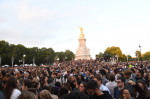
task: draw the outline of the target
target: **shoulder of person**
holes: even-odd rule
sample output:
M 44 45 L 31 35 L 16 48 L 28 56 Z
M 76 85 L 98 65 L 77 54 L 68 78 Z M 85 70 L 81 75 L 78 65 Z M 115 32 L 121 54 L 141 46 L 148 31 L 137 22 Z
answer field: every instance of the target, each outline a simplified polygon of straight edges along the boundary
M 97 97 L 100 99 L 113 99 L 111 95 L 108 94 L 110 93 L 104 93 L 104 94 Z
M 12 94 L 10 98 L 11 99 L 17 99 L 17 98 L 21 93 L 21 91 L 17 89 L 14 89 Z

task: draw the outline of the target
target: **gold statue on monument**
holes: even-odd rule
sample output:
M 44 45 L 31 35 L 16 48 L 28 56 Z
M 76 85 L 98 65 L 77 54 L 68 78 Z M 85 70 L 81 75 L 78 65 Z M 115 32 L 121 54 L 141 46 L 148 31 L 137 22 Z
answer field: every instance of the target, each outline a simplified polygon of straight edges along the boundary
M 81 26 L 80 29 L 81 33 L 83 33 L 83 28 Z
M 83 29 L 81 26 L 80 29 L 81 33 L 79 38 L 82 39 L 80 38 L 84 38 Z

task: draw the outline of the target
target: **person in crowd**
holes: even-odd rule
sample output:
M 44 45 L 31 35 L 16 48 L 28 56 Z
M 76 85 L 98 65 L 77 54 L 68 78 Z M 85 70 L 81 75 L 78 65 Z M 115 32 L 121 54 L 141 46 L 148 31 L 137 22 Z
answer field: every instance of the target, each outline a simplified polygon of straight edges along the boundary
M 4 95 L 2 85 L 2 81 L 0 79 L 0 98 L 3 99 L 4 99 Z
M 56 78 L 54 79 L 55 83 L 58 82 L 60 82 L 61 86 L 63 83 L 64 78 L 62 77 L 60 72 L 58 72 Z
M 125 86 L 125 78 L 123 77 L 121 77 L 117 79 L 117 85 L 114 89 L 114 97 L 115 99 L 119 99 L 119 96 L 120 90 L 124 88 Z
M 34 93 L 34 94 L 37 98 L 38 99 L 38 92 L 36 88 L 29 88 L 28 91 Z
M 24 80 L 28 79 L 29 75 L 29 73 L 28 72 L 24 72 Z
M 89 99 L 89 97 L 83 93 L 82 93 L 78 91 L 73 91 L 75 92 L 72 92 L 68 94 L 61 97 L 59 98 L 62 99 Z
M 146 83 L 145 79 L 143 78 L 144 72 L 143 70 L 137 69 L 136 74 L 136 81 L 141 80 L 145 82 Z
M 115 78 L 114 74 L 110 74 L 109 78 L 109 82 L 107 84 L 106 82 L 106 87 L 109 89 L 112 96 L 113 98 L 114 96 L 114 89 L 117 85 L 116 81 L 115 83 Z
M 9 77 L 9 78 L 6 85 L 5 92 L 5 99 L 18 99 L 18 97 L 21 93 L 21 92 L 18 87 L 17 80 L 14 76 L 13 76 Z
M 135 78 L 132 76 L 131 75 L 132 73 L 130 69 L 125 69 L 124 71 L 125 83 L 126 83 L 130 80 L 134 81 L 135 82 L 136 82 Z
M 58 93 L 57 91 L 56 93 L 54 88 L 56 87 L 46 86 L 42 89 L 44 90 L 48 90 L 50 92 L 53 99 L 58 99 Z
M 27 91 L 28 89 L 34 87 L 31 85 L 33 85 L 32 81 L 28 79 L 27 79 L 25 80 L 24 81 L 22 87 L 22 91 Z
M 149 92 L 150 90 L 150 70 L 147 74 L 146 79 L 146 84 L 148 88 Z
M 36 89 L 38 93 L 40 90 L 39 91 L 40 87 L 40 83 L 36 81 L 34 81 L 33 80 L 32 87 Z
M 89 99 L 112 99 L 112 97 L 108 94 L 104 93 L 99 89 L 99 85 L 98 85 L 97 81 L 93 80 L 90 80 L 87 84 L 87 92 L 89 96 Z
M 137 96 L 134 97 L 137 99 L 150 99 L 150 92 L 149 92 L 147 87 L 144 81 L 142 80 L 138 80 L 137 83 L 136 83 L 131 80 L 129 81 L 128 81 L 132 86 L 133 84 L 133 86 L 136 90 L 138 92 Z
M 78 91 L 80 87 L 80 83 L 83 81 L 79 80 L 76 82 L 76 91 Z
M 42 90 L 39 95 L 40 97 L 40 99 L 52 99 L 51 93 L 47 90 Z
M 99 85 L 99 89 L 105 93 L 111 94 L 109 89 L 105 86 L 102 84 L 102 77 L 100 75 L 96 75 L 95 77 L 94 75 L 94 80 L 97 81 L 98 85 Z
M 34 93 L 27 91 L 23 91 L 18 98 L 19 99 L 38 99 Z
M 86 83 L 85 82 L 81 82 L 79 87 L 79 91 L 86 94 Z
M 62 87 L 59 91 L 58 96 L 61 97 L 64 95 L 69 93 L 69 91 L 66 87 Z
M 119 95 L 119 99 L 132 99 L 131 95 L 129 91 L 130 90 L 123 88 L 125 89 L 121 89 Z

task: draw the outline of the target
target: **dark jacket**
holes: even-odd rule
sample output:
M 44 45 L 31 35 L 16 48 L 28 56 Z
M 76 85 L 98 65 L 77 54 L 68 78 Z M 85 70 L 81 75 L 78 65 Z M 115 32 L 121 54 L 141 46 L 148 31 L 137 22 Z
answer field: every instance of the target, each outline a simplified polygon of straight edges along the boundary
M 120 91 L 118 87 L 115 87 L 114 90 L 114 98 L 117 99 L 119 98 L 119 93 Z
M 110 96 L 112 95 L 107 94 L 104 94 L 99 96 L 94 95 L 96 96 L 91 96 L 90 94 L 89 99 L 114 99 Z
M 0 99 L 4 99 L 4 95 L 2 91 L 0 91 Z

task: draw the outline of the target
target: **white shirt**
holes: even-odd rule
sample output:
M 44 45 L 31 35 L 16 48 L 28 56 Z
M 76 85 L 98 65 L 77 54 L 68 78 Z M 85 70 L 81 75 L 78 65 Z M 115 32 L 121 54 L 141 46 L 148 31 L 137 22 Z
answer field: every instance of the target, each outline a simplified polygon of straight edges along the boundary
M 13 89 L 10 99 L 18 99 L 18 96 L 20 96 L 21 92 L 17 89 Z
M 109 81 L 110 82 L 106 83 L 106 87 L 110 90 L 112 96 L 114 96 L 114 89 L 117 85 L 117 84 L 114 80 L 113 82 Z
M 102 91 L 108 91 L 110 95 L 111 95 L 111 94 L 108 88 L 102 84 L 101 85 L 99 89 Z

